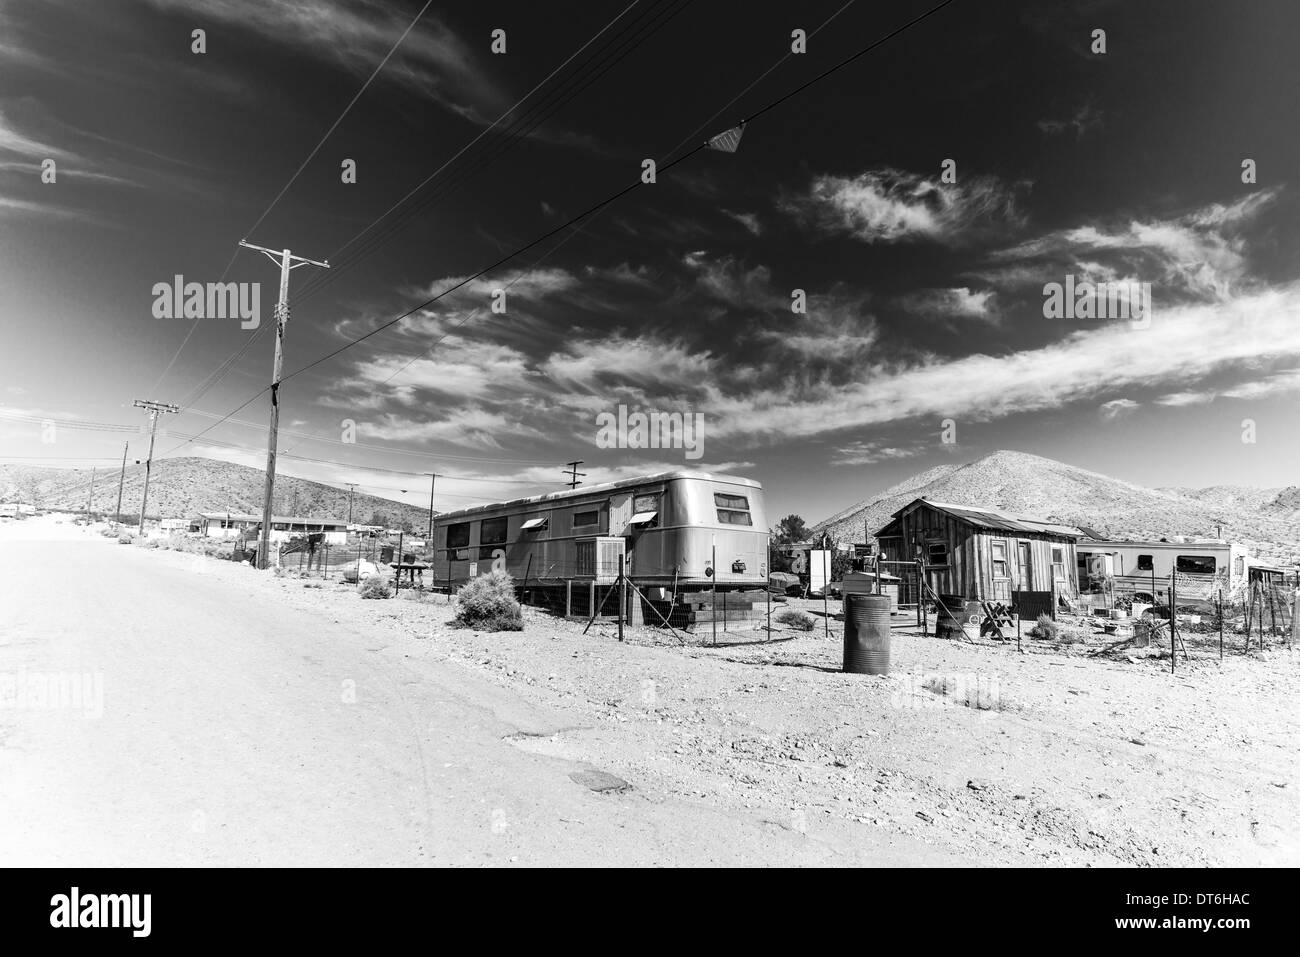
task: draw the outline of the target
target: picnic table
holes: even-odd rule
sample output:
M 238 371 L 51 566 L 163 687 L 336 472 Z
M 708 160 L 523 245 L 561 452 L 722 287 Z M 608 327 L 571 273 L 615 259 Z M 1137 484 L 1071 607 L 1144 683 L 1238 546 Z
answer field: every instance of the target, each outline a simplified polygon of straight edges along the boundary
M 423 587 L 423 572 L 431 567 L 428 563 L 416 561 L 412 562 L 392 562 L 388 565 L 395 570 L 395 587 L 400 590 L 402 586 L 402 573 L 407 572 L 409 587 L 416 587 L 418 574 L 419 586 Z

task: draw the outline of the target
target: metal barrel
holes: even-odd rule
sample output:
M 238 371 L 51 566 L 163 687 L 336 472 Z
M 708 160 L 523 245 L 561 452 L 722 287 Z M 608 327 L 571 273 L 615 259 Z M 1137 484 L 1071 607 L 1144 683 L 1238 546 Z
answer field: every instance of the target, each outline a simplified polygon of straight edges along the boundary
M 890 658 L 890 599 L 888 595 L 852 594 L 845 596 L 843 669 L 846 673 L 881 675 L 889 674 Z
M 939 595 L 936 604 L 936 612 L 935 637 L 961 640 L 963 632 L 962 628 L 966 602 L 965 596 Z

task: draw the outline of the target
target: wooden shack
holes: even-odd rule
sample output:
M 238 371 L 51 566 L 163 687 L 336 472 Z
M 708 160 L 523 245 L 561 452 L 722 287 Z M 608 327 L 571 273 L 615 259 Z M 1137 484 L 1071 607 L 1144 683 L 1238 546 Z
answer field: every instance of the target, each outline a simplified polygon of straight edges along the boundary
M 933 594 L 980 600 L 1011 601 L 1012 592 L 1053 592 L 1075 598 L 1078 592 L 1076 543 L 1084 534 L 1077 527 L 981 508 L 943 503 L 919 498 L 893 514 L 891 521 L 876 533 L 882 560 L 909 563 L 885 566 L 903 579 L 899 597 L 907 604 L 917 600 L 917 561 L 922 561 L 926 582 Z

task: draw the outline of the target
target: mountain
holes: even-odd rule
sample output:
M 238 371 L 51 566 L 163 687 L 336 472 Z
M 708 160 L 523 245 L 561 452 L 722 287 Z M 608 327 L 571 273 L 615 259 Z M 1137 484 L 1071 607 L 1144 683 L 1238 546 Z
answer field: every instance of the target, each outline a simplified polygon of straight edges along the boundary
M 148 517 L 188 517 L 200 512 L 229 512 L 261 513 L 265 470 L 199 457 L 159 459 L 153 463 L 149 486 Z M 91 470 L 54 468 L 0 464 L 0 501 L 22 500 L 46 508 L 86 509 L 91 484 Z M 349 491 L 311 481 L 278 474 L 276 484 L 274 514 L 345 519 L 349 516 Z M 358 492 L 352 496 L 351 516 L 356 523 L 399 526 L 405 520 L 415 532 L 427 528 L 429 510 Z M 111 515 L 116 507 L 120 469 L 100 469 L 96 474 L 92 510 Z M 129 465 L 124 473 L 122 514 L 138 517 L 144 479 L 144 465 Z
M 813 526 L 814 536 L 826 532 L 837 541 L 862 542 L 890 521 L 891 514 L 920 496 L 957 505 L 980 506 L 1077 525 L 1084 525 L 1108 537 L 1140 539 L 1171 538 L 1178 535 L 1214 538 L 1221 528 L 1223 538 L 1255 544 L 1253 553 L 1282 562 L 1300 561 L 1300 489 L 1256 489 L 1223 485 L 1205 489 L 1148 488 L 1039 456 L 1011 451 L 996 451 L 964 465 L 943 465 L 914 476 Z

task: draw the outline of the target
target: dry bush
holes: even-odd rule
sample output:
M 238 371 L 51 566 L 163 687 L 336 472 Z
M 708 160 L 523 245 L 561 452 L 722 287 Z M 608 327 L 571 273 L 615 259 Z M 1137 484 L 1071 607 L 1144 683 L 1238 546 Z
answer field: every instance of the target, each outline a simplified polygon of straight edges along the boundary
M 390 597 L 391 592 L 387 577 L 380 574 L 367 575 L 358 588 L 361 599 L 385 599 Z
M 815 621 L 812 616 L 800 610 L 787 608 L 780 611 L 773 615 L 773 620 L 778 623 L 797 630 L 810 631 L 814 628 Z
M 494 571 L 470 580 L 457 594 L 458 610 L 452 625 L 483 631 L 523 631 L 522 611 L 515 597 L 514 578 L 507 573 L 502 571 Z
M 1035 624 L 1029 632 L 1030 637 L 1043 640 L 1056 640 L 1059 634 L 1059 630 L 1056 622 L 1048 614 L 1044 613 L 1039 615 Z

